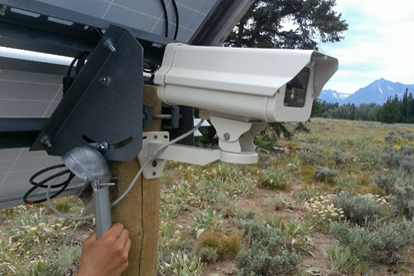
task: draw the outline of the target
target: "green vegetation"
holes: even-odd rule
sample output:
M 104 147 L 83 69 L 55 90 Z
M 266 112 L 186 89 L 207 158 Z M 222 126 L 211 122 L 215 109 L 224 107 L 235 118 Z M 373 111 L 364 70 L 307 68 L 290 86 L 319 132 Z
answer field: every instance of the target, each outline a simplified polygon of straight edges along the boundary
M 160 213 L 158 275 L 208 275 L 216 273 L 238 275 L 305 275 L 314 274 L 382 275 L 391 270 L 402 275 L 410 275 L 414 261 L 414 234 L 413 213 L 414 207 L 413 172 L 414 142 L 411 137 L 414 127 L 410 125 L 389 125 L 377 123 L 322 119 L 318 117 L 305 125 L 311 132 L 294 132 L 295 125 L 285 125 L 295 135 L 290 139 L 280 139 L 271 143 L 267 140 L 256 141 L 269 149 L 290 147 L 289 151 L 263 151 L 258 165 L 242 165 L 219 163 L 201 167 L 169 161 L 162 178 Z M 93 221 L 76 222 L 60 219 L 53 215 L 45 204 L 31 207 L 23 206 L 1 210 L 0 275 L 75 275 L 81 249 L 81 241 L 90 234 Z M 81 207 L 66 200 L 60 200 L 57 204 L 65 212 L 80 214 Z
M 400 100 L 396 95 L 392 98 L 390 96 L 382 106 L 374 103 L 366 104 L 361 104 L 357 106 L 354 104 L 345 104 L 341 106 L 337 103 L 329 103 L 325 101 L 318 103 L 319 108 L 317 112 L 313 115 L 317 117 L 352 120 L 377 121 L 390 124 L 395 123 L 407 123 L 411 124 L 414 123 L 414 101 L 413 94 L 408 92 L 408 88 L 404 91 L 398 91 L 401 93 L 405 92 Z

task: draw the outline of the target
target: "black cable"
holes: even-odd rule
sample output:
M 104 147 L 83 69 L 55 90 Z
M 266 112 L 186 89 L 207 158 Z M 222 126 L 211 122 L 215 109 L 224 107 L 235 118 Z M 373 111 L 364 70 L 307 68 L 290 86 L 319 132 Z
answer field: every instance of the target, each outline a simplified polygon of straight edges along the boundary
M 72 70 L 76 61 L 77 61 L 87 52 L 80 52 L 73 60 L 70 65 L 67 72 L 67 77 L 71 77 Z
M 54 198 L 61 194 L 67 187 L 71 180 L 76 176 L 69 169 L 56 173 L 50 176 L 39 182 L 34 181 L 35 178 L 44 173 L 58 168 L 65 167 L 64 164 L 56 165 L 48 167 L 37 172 L 31 177 L 29 181 L 33 186 L 31 189 L 29 189 L 23 197 L 24 204 L 31 204 L 44 202 L 48 199 L 46 198 L 32 201 L 27 199 L 36 189 L 41 188 L 47 188 L 48 186 L 44 184 L 58 177 L 69 173 L 68 178 L 64 181 L 58 184 L 52 185 L 51 184 L 51 188 L 63 187 L 60 190 L 53 194 L 50 198 Z
M 68 91 L 74 80 L 76 76 L 77 76 L 84 65 L 86 61 L 86 59 L 89 55 L 89 52 L 80 52 L 72 61 L 68 69 L 67 74 L 63 79 L 62 81 L 63 85 L 63 95 L 65 95 L 67 91 Z M 75 74 L 76 75 L 72 76 L 72 71 L 74 66 L 76 62 L 77 62 Z
M 163 8 L 164 13 L 165 25 L 165 37 L 168 37 L 168 32 L 169 34 L 168 28 L 169 28 L 167 8 L 166 7 L 164 0 L 160 0 Z
M 176 20 L 176 24 L 175 28 L 174 39 L 176 39 L 178 34 L 179 26 L 179 14 L 177 5 L 175 0 L 172 0 L 173 7 L 175 12 Z
M 88 56 L 89 56 L 89 52 L 82 52 L 78 60 L 75 73 L 75 77 L 79 74 L 85 63 Z

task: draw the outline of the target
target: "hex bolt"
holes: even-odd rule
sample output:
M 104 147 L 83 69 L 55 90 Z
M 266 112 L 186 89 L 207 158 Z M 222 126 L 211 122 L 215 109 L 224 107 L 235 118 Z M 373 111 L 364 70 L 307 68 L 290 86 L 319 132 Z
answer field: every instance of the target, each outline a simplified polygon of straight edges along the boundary
M 42 144 L 46 145 L 47 149 L 48 148 L 52 147 L 52 142 L 51 144 L 50 137 L 46 135 L 42 137 L 40 141 Z
M 0 8 L 0 16 L 4 16 L 6 13 L 7 7 L 3 5 L 1 5 Z
M 96 145 L 96 149 L 99 151 L 107 151 L 109 147 L 108 143 L 106 142 L 100 142 Z
M 116 51 L 116 48 L 114 47 L 113 40 L 110 38 L 108 38 L 108 39 L 104 41 L 104 47 L 108 49 L 113 53 L 117 52 Z
M 98 82 L 102 85 L 107 87 L 108 86 L 110 85 L 111 79 L 111 78 L 106 76 L 102 76 L 98 78 Z
M 226 132 L 226 133 L 223 134 L 224 141 L 225 140 L 229 140 L 230 138 L 230 134 Z

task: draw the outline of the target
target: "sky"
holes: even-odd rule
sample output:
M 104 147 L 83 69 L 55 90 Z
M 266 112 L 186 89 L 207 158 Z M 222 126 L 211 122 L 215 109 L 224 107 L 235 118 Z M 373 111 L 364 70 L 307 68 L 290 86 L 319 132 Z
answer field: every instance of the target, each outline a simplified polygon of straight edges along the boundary
M 349 26 L 347 31 L 342 34 L 346 37 L 340 42 L 320 45 L 319 51 L 339 59 L 339 69 L 329 82 L 325 85 L 324 89 L 331 89 L 343 93 L 353 93 L 360 89 L 381 78 L 394 82 L 399 82 L 405 84 L 414 84 L 414 0 L 336 0 L 336 6 L 334 10 L 342 14 L 342 19 L 346 20 Z

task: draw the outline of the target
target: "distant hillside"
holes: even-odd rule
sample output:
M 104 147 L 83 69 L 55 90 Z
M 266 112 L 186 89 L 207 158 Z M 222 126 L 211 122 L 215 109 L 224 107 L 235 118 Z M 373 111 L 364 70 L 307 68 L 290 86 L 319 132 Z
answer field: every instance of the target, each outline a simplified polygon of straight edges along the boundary
M 408 87 L 408 91 L 414 93 L 414 84 L 408 85 L 400 83 L 395 83 L 382 78 L 377 80 L 365 87 L 360 89 L 354 93 L 350 95 L 342 94 L 332 90 L 323 90 L 319 97 L 320 100 L 325 101 L 332 103 L 338 102 L 340 105 L 348 103 L 359 105 L 363 103 L 369 104 L 370 103 L 376 103 L 380 105 L 386 102 L 388 97 L 394 97 L 396 93 L 400 99 Z

